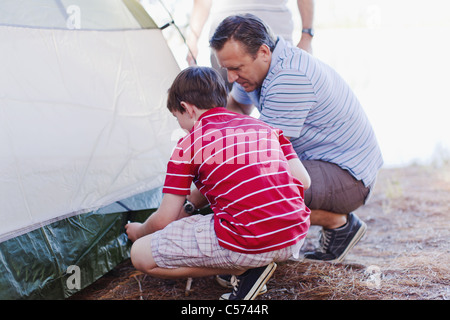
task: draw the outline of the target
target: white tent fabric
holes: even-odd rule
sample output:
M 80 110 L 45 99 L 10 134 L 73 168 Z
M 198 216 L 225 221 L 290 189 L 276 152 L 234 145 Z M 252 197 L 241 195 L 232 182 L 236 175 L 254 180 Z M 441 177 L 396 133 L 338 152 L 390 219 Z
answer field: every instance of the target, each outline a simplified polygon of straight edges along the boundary
M 167 91 L 179 69 L 159 29 L 97 30 L 83 30 L 83 20 L 81 20 L 81 30 L 43 28 L 28 26 L 23 21 L 16 27 L 7 22 L 0 26 L 0 132 L 0 242 L 53 220 L 102 207 L 115 201 L 162 186 L 167 161 L 175 142 L 171 140 L 171 135 L 178 127 L 175 120 L 165 107 Z
M 130 7 L 136 7 L 135 0 L 1 0 L 0 5 L 0 19 L 2 25 L 22 26 L 42 28 L 61 29 L 105 30 L 139 29 L 142 27 L 130 11 Z

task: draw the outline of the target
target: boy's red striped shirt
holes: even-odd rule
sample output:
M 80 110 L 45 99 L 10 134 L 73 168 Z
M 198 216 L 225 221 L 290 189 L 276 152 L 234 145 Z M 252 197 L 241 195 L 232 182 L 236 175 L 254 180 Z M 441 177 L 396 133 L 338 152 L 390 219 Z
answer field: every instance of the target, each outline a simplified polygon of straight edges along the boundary
M 260 253 L 280 249 L 294 244 L 305 237 L 310 224 L 309 219 L 310 211 L 303 202 L 303 184 L 291 175 L 287 160 L 297 157 L 290 142 L 283 135 L 282 131 L 274 128 L 254 118 L 233 113 L 223 108 L 213 108 L 204 113 L 188 135 L 179 141 L 169 162 L 163 193 L 186 195 L 190 194 L 191 183 L 194 182 L 199 191 L 206 196 L 214 213 L 215 229 L 220 245 L 231 250 L 244 253 Z

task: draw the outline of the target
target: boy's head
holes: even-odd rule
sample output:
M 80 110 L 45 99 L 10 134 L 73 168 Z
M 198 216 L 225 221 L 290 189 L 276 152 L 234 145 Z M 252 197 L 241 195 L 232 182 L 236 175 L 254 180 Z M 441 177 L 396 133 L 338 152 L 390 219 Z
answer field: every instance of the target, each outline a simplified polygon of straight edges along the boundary
M 178 74 L 169 90 L 168 95 L 167 107 L 172 113 L 177 112 L 182 114 L 186 111 L 181 102 L 190 103 L 188 104 L 194 105 L 199 109 L 211 109 L 217 107 L 226 107 L 227 97 L 227 92 L 224 81 L 220 74 L 215 70 L 208 67 L 193 66 L 185 69 Z

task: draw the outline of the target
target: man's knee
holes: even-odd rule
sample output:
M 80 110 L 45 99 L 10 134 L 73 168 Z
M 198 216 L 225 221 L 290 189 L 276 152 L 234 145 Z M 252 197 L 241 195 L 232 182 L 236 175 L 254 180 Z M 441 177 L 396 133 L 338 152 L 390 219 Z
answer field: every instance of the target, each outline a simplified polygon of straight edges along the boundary
M 338 165 L 318 160 L 308 160 L 302 162 L 311 177 L 311 188 L 305 191 L 305 204 L 312 210 L 323 210 L 336 213 L 344 214 L 348 214 L 363 205 L 369 192 L 369 188 L 364 186 L 363 182 L 355 179 L 350 172 L 339 167 Z
M 131 249 L 130 256 L 133 266 L 138 270 L 145 273 L 149 273 L 153 269 L 156 267 L 151 251 L 151 235 L 145 236 L 136 240 L 133 244 Z

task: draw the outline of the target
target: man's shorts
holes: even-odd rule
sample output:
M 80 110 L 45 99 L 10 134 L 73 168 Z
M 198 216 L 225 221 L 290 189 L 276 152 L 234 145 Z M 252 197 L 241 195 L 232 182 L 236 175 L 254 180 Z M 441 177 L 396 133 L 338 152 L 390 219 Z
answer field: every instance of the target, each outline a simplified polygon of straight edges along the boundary
M 151 247 L 153 258 L 158 267 L 165 268 L 192 267 L 203 267 L 242 270 L 268 265 L 272 262 L 287 261 L 293 254 L 293 249 L 298 248 L 301 243 L 289 247 L 274 251 L 257 254 L 245 254 L 229 250 L 220 246 L 217 239 L 214 229 L 214 219 L 213 214 L 203 215 L 198 214 L 175 221 L 171 223 L 163 229 L 152 234 L 151 241 Z
M 311 178 L 311 187 L 305 191 L 305 204 L 312 210 L 323 210 L 338 213 L 347 214 L 355 210 L 366 203 L 374 183 L 367 187 L 360 181 L 355 179 L 348 171 L 341 168 L 335 164 L 317 160 L 303 160 L 302 162 Z

